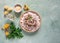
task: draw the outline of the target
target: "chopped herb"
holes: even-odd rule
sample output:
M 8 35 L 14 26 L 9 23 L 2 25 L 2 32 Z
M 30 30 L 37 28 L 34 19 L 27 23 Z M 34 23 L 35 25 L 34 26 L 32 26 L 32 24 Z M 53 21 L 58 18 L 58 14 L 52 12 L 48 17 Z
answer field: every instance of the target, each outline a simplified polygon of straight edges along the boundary
M 32 19 L 31 15 L 27 15 L 29 16 L 28 19 L 31 20 Z

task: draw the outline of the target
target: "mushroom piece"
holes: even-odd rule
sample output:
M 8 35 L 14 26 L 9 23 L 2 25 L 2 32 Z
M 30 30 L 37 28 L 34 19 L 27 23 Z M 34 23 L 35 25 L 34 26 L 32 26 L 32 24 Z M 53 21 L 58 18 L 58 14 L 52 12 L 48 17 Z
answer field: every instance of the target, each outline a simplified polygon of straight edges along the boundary
M 31 25 L 31 26 L 35 25 L 36 21 L 34 20 L 27 20 L 26 24 L 27 22 L 27 25 Z

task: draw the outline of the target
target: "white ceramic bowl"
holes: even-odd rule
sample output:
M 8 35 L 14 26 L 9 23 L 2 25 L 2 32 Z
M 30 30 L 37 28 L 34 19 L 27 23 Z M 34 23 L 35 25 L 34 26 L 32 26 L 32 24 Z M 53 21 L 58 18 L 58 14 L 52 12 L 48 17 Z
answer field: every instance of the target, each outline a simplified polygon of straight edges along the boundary
M 23 30 L 27 32 L 34 32 L 38 30 L 41 24 L 41 20 L 40 16 L 37 12 L 33 11 L 28 11 L 24 13 L 20 16 L 20 25 Z M 27 13 L 29 12 L 33 13 L 37 15 L 39 19 L 39 24 L 38 28 L 34 29 L 30 31 L 26 30 L 23 26 L 22 24 L 23 22 L 22 23 L 23 16 Z
M 13 10 L 15 11 L 13 12 L 20 13 L 22 10 L 22 6 L 19 4 L 17 4 L 15 5 Z M 18 7 L 16 6 L 20 6 L 21 9 L 18 11 L 16 11 L 15 7 Z

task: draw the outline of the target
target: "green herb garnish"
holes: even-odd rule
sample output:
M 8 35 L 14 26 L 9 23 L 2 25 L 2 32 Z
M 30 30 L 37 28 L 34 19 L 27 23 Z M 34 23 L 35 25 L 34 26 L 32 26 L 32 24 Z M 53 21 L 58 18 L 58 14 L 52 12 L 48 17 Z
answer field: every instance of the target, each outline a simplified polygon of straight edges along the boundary
M 32 18 L 32 16 L 30 15 L 28 15 L 28 19 L 31 20 Z
M 17 29 L 15 26 L 13 22 L 11 22 L 10 25 L 9 31 L 9 35 L 7 37 L 8 39 L 15 38 L 22 38 L 23 37 L 22 30 L 18 27 Z

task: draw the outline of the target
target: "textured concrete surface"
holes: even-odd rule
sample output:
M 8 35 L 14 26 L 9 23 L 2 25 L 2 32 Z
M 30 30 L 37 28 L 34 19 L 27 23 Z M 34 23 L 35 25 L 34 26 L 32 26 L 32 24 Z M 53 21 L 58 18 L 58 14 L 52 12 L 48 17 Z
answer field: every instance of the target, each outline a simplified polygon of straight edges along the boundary
M 41 16 L 42 22 L 41 20 L 41 25 L 40 29 L 36 32 L 31 34 L 29 33 L 27 33 L 23 31 L 24 37 L 22 39 L 18 39 L 8 40 L 5 38 L 5 36 L 4 32 L 0 29 L 0 39 L 0 43 L 60 43 L 60 0 L 0 0 L 0 28 L 3 26 L 3 25 L 7 20 L 8 19 L 4 18 L 3 13 L 3 9 L 4 5 L 7 5 L 12 7 L 16 4 L 18 3 L 22 5 L 23 7 L 24 4 L 28 4 L 29 5 L 31 10 L 38 12 Z M 18 26 L 19 22 L 19 18 L 16 18 L 15 22 L 14 20 L 15 24 L 17 24 Z

